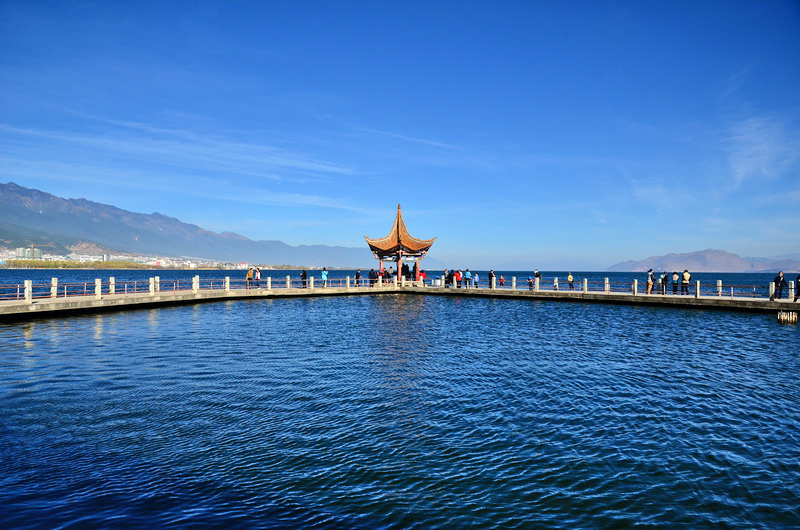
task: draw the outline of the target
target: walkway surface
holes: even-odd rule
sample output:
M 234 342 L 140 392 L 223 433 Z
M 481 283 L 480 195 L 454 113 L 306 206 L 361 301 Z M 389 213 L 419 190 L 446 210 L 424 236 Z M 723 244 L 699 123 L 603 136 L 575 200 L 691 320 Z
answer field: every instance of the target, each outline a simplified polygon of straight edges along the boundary
M 56 298 L 36 298 L 30 301 L 20 300 L 0 300 L 0 321 L 22 320 L 66 316 L 72 314 L 149 308 L 162 306 L 238 300 L 303 297 L 382 295 L 401 293 L 416 295 L 430 295 L 464 297 L 480 297 L 613 304 L 755 312 L 797 311 L 800 304 L 787 299 L 772 301 L 766 298 L 756 298 L 713 296 L 649 295 L 613 292 L 546 290 L 533 291 L 521 289 L 453 288 L 387 285 L 370 287 L 286 288 L 264 289 L 207 289 L 171 291 L 167 292 L 103 295 L 98 298 L 94 294 Z

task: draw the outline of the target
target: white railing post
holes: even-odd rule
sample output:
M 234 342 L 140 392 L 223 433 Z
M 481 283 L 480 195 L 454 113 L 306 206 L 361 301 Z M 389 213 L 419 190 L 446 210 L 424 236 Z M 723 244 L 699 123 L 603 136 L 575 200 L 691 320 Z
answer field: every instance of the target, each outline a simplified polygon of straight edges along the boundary
M 149 294 L 150 296 L 154 296 L 155 294 L 155 286 L 154 279 L 155 278 L 151 277 L 149 279 Z
M 496 278 L 494 277 L 492 277 L 490 286 L 491 290 L 495 290 L 496 288 Z
M 769 298 L 770 300 L 774 300 L 775 291 L 775 287 L 774 282 L 770 282 L 769 285 Z
M 560 290 L 558 288 L 558 278 L 556 277 L 554 277 L 554 290 L 556 291 Z
M 635 297 L 637 295 L 638 287 L 638 279 L 634 279 L 633 281 L 632 292 Z
M 379 275 L 377 279 L 377 284 L 380 289 L 382 287 L 383 277 L 384 276 Z
M 516 276 L 512 277 L 512 290 L 516 290 Z
M 722 280 L 717 280 L 717 290 L 718 296 L 722 297 Z
M 350 287 L 350 275 L 346 276 L 346 288 L 349 289 Z
M 272 290 L 272 281 L 271 276 L 269 277 L 267 277 L 267 290 Z
M 607 278 L 604 278 L 604 291 L 606 294 L 610 293 L 610 285 L 609 278 L 605 277 Z
M 291 278 L 288 274 L 286 277 L 286 288 L 291 288 Z
M 700 296 L 700 281 L 698 280 L 696 280 L 695 291 L 695 298 L 699 298 Z
M 789 294 L 789 302 L 794 301 L 795 286 L 795 282 L 793 280 L 788 282 L 789 288 L 788 292 Z
M 396 274 L 393 278 L 393 285 L 396 289 L 398 285 L 398 277 Z
M 95 298 L 97 299 L 101 299 L 102 297 L 102 280 L 98 278 L 99 279 L 95 279 Z
M 534 289 L 537 293 L 540 289 L 540 279 L 539 277 L 535 277 L 534 280 Z
M 224 290 L 227 292 L 231 291 L 230 290 L 230 277 L 228 276 L 227 275 L 224 279 Z
M 194 276 L 192 280 L 192 289 L 193 293 L 197 293 L 199 290 L 199 274 L 198 276 Z
M 309 279 L 309 288 L 313 290 L 314 288 L 314 278 L 312 275 Z
M 405 287 L 406 283 L 406 279 L 405 276 L 401 276 L 400 282 L 401 286 Z
M 54 277 L 52 278 L 51 279 L 51 295 L 50 293 L 51 298 L 56 298 L 57 296 L 58 283 L 58 279 Z
M 26 304 L 33 304 L 33 297 L 32 280 L 24 280 L 24 300 Z
M 113 295 L 116 293 L 115 278 L 116 277 L 109 277 L 109 294 Z
M 585 278 L 583 280 L 583 291 L 584 293 L 588 293 L 588 280 L 589 279 Z
M 160 292 L 160 276 L 155 276 L 154 279 L 154 284 L 155 292 L 158 293 Z

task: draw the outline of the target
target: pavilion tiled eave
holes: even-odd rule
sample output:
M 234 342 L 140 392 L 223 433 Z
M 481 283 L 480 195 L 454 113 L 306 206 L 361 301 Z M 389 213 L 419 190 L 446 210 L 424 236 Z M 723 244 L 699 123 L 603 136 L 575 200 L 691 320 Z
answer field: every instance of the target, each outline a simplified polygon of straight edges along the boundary
M 411 236 L 402 217 L 401 207 L 398 203 L 397 214 L 390 233 L 382 238 L 371 239 L 365 236 L 368 246 L 375 256 L 381 263 L 381 269 L 384 259 L 390 258 L 397 262 L 399 272 L 401 263 L 404 257 L 411 257 L 416 258 L 418 263 L 433 244 L 436 238 L 428 239 L 419 239 Z M 414 267 L 418 274 L 415 279 L 419 279 L 418 267 Z
M 406 226 L 402 217 L 401 207 L 399 204 L 396 217 L 389 234 L 382 238 L 372 239 L 364 236 L 370 248 L 377 257 L 381 257 L 394 256 L 401 252 L 405 256 L 412 256 L 423 255 L 430 249 L 436 238 L 428 239 L 419 239 L 411 236 Z

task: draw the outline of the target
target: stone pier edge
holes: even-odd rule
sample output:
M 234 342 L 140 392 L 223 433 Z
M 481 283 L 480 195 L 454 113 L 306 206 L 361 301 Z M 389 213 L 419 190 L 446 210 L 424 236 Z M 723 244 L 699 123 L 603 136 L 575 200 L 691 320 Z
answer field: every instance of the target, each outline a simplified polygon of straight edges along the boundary
M 59 317 L 80 314 L 141 309 L 212 302 L 308 297 L 381 295 L 402 294 L 489 298 L 590 303 L 598 303 L 692 309 L 772 313 L 783 310 L 795 311 L 800 305 L 789 300 L 773 301 L 762 298 L 749 299 L 741 297 L 734 298 L 715 296 L 644 295 L 640 294 L 570 291 L 535 291 L 500 289 L 485 289 L 402 286 L 370 287 L 336 287 L 305 289 L 300 288 L 211 290 L 147 293 L 104 295 L 99 299 L 93 296 L 78 296 L 63 298 L 39 298 L 30 303 L 22 301 L 0 301 L 0 322 Z

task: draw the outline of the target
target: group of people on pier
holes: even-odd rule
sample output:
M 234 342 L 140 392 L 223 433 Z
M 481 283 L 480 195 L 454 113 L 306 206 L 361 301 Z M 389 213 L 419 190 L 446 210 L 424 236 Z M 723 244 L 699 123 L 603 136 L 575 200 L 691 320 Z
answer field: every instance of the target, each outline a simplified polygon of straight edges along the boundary
M 690 286 L 692 275 L 686 268 L 680 275 L 677 271 L 673 271 L 671 276 L 666 270 L 657 277 L 652 268 L 647 271 L 646 280 L 647 288 L 645 293 L 649 295 L 658 293 L 663 295 L 667 295 L 671 284 L 672 295 L 677 295 L 680 286 L 680 295 L 690 295 Z
M 357 269 L 354 278 L 354 287 L 367 286 L 372 287 L 379 283 L 385 285 L 392 282 L 395 276 L 394 268 L 389 268 L 371 269 L 365 278 L 362 274 L 361 269 Z M 300 277 L 302 288 L 308 288 L 309 284 L 309 272 L 305 269 L 300 272 Z M 321 274 L 322 287 L 328 287 L 329 285 L 327 268 L 323 267 Z M 413 280 L 416 274 L 416 267 L 413 272 L 406 270 L 408 266 L 404 266 L 403 271 L 403 276 L 408 280 Z M 425 270 L 419 270 L 419 279 L 423 281 L 428 278 Z
M 657 294 L 666 295 L 670 293 L 674 295 L 690 295 L 692 275 L 686 268 L 682 273 L 675 271 L 671 273 L 665 271 L 658 275 L 651 267 L 646 274 L 646 295 Z M 459 269 L 445 269 L 441 277 L 437 276 L 437 284 L 440 279 L 444 288 L 479 288 L 481 284 L 480 274 L 467 268 L 463 271 Z M 354 287 L 381 284 L 385 285 L 392 282 L 395 276 L 394 268 L 371 268 L 365 279 L 360 268 L 355 272 Z M 770 298 L 779 300 L 783 298 L 783 293 L 789 286 L 782 270 L 774 279 L 772 292 Z M 246 289 L 260 288 L 261 270 L 257 267 L 249 267 L 245 277 Z M 494 270 L 489 270 L 485 283 L 489 287 L 505 288 L 506 281 L 503 275 L 496 276 Z M 527 277 L 528 289 L 534 291 L 535 281 L 543 282 L 543 276 L 536 268 L 532 275 Z M 406 263 L 401 268 L 403 278 L 412 282 L 417 276 L 417 265 L 411 271 Z M 800 274 L 798 274 L 795 284 L 797 288 L 789 293 L 795 303 L 800 297 Z M 305 269 L 300 272 L 301 286 L 308 289 L 309 273 Z M 324 266 L 321 272 L 321 287 L 328 287 L 328 270 Z M 569 290 L 574 291 L 574 278 L 571 272 L 567 275 Z M 418 276 L 423 282 L 428 278 L 425 270 L 420 270 Z M 555 289 L 558 290 L 558 284 L 554 283 Z
M 245 278 L 246 289 L 256 288 L 260 288 L 261 273 L 260 268 L 256 267 L 250 267 L 247 272 Z
M 302 288 L 308 288 L 308 271 L 304 269 L 301 271 L 300 276 Z M 323 267 L 321 274 L 322 287 L 328 287 L 328 272 L 326 267 Z
M 468 267 L 466 270 L 456 269 L 451 270 L 445 269 L 442 276 L 444 283 L 444 287 L 449 288 L 479 288 L 481 280 L 479 273 L 477 271 L 473 272 Z M 492 286 L 496 278 L 494 271 L 490 270 L 487 276 L 488 285 Z M 501 276 L 502 285 L 505 283 Z

